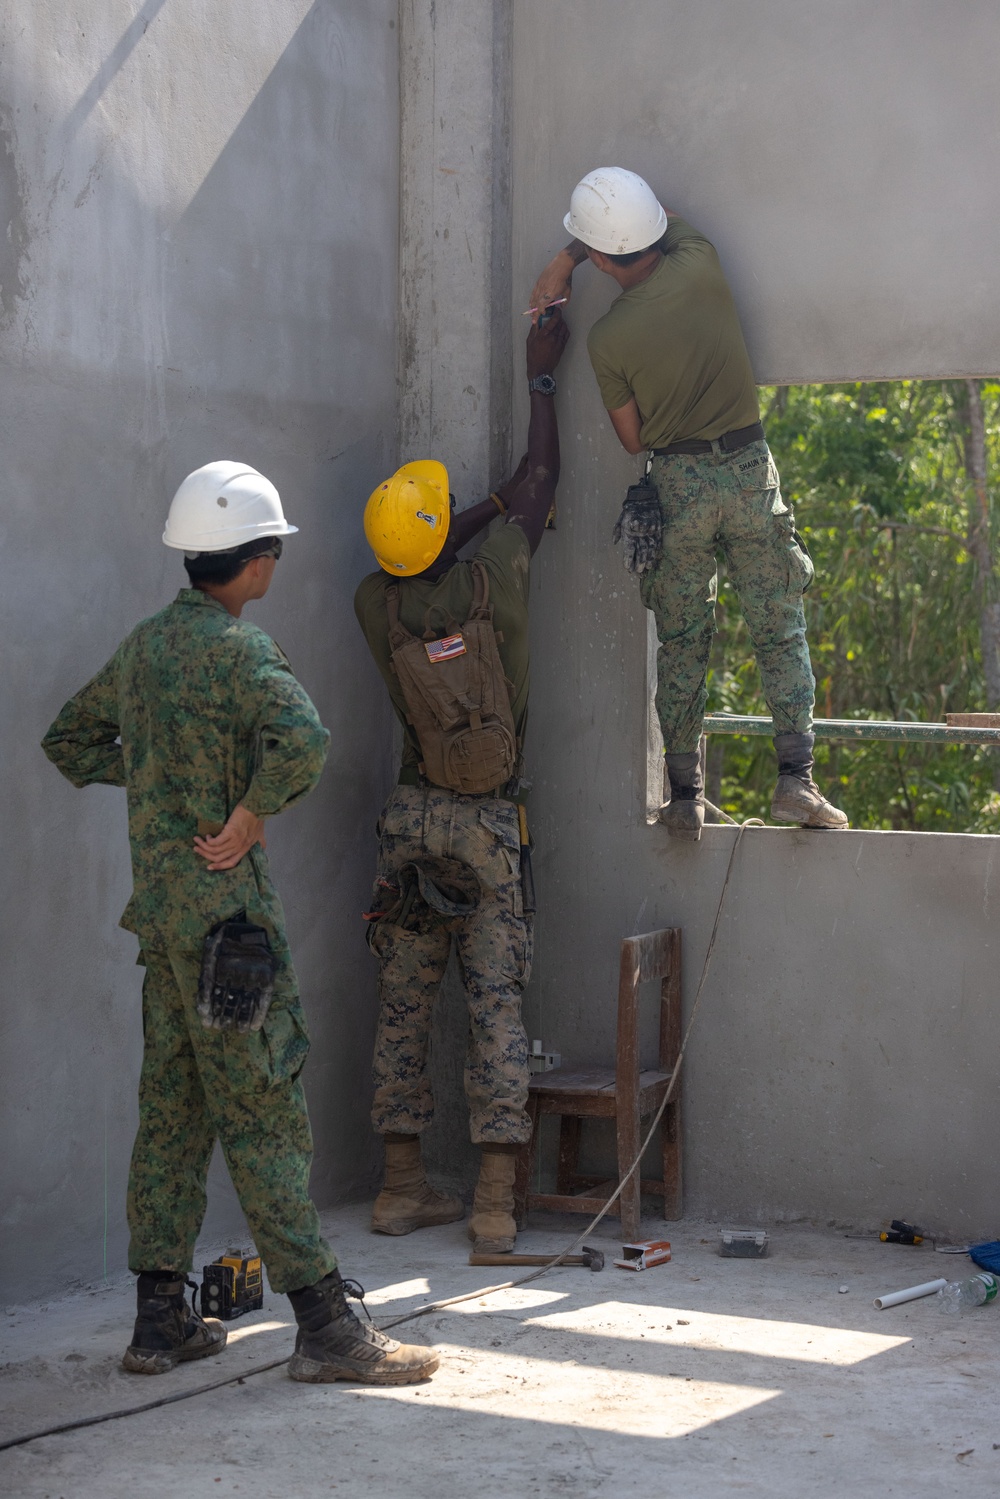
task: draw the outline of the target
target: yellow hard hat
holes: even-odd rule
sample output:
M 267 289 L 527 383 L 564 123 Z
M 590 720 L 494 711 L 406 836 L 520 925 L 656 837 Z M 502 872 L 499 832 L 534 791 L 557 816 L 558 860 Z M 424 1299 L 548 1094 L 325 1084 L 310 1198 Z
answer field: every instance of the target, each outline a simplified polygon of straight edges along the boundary
M 447 538 L 450 520 L 449 476 L 443 464 L 434 460 L 418 460 L 406 464 L 372 493 L 364 511 L 364 527 L 366 538 L 382 568 L 393 576 L 410 576 L 421 573 L 437 559 Z

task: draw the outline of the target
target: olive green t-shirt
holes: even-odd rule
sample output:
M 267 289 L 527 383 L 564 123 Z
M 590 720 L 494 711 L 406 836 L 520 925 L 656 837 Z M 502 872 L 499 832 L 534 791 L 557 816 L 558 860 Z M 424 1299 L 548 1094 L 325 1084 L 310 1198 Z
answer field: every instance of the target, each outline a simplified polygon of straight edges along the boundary
M 590 330 L 588 350 L 606 409 L 617 410 L 634 397 L 642 419 L 641 440 L 646 448 L 662 447 L 679 440 L 714 439 L 759 421 L 757 392 L 735 305 L 712 243 L 681 219 L 671 216 L 661 245 L 663 260 L 647 280 L 621 294 Z
M 410 633 L 420 639 L 430 629 L 432 638 L 442 638 L 461 627 L 471 610 L 473 599 L 472 563 L 459 561 L 434 583 L 421 577 L 392 579 L 381 569 L 364 577 L 355 594 L 355 612 L 404 730 L 402 768 L 417 767 L 422 757 L 414 731 L 406 721 L 405 698 L 390 665 L 389 625 L 385 601 L 385 585 L 395 580 L 400 588 L 400 621 Z M 523 743 L 527 719 L 529 682 L 528 600 L 530 548 L 524 531 L 513 522 L 497 528 L 477 550 L 474 559 L 484 565 L 489 581 L 489 603 L 493 608 L 493 629 L 503 635 L 498 647 L 505 675 L 513 685 L 512 714 L 519 743 Z

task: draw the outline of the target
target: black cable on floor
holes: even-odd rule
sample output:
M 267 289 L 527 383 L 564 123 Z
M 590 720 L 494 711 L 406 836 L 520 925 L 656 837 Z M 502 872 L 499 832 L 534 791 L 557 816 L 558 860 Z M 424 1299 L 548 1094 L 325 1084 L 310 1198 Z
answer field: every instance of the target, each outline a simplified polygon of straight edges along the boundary
M 252 1376 L 280 1367 L 289 1362 L 290 1355 L 284 1358 L 250 1368 L 240 1374 L 230 1376 L 216 1381 L 140 1404 L 48 1427 L 32 1433 L 0 1441 L 0 1451 L 8 1449 L 48 1436 L 78 1429 L 149 1411 L 212 1391 L 230 1384 L 239 1383 Z

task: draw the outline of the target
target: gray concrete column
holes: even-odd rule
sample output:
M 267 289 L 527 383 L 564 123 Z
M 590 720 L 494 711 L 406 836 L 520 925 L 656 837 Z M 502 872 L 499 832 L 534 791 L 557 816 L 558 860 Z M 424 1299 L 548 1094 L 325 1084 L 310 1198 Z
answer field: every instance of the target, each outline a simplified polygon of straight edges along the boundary
M 511 320 L 510 315 L 510 86 L 511 0 L 400 0 L 400 256 L 399 461 L 434 456 L 447 464 L 460 508 L 478 498 L 503 476 L 510 459 Z

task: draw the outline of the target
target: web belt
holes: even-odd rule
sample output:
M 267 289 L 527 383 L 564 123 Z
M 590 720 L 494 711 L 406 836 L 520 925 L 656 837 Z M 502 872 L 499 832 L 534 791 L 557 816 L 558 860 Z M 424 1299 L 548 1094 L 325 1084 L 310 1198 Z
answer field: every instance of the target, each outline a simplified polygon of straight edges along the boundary
M 726 433 L 714 442 L 709 440 L 695 439 L 681 441 L 650 450 L 652 457 L 664 457 L 679 454 L 702 454 L 712 452 L 716 445 L 725 452 L 734 452 L 756 441 L 764 440 L 764 428 L 760 421 L 752 425 Z

